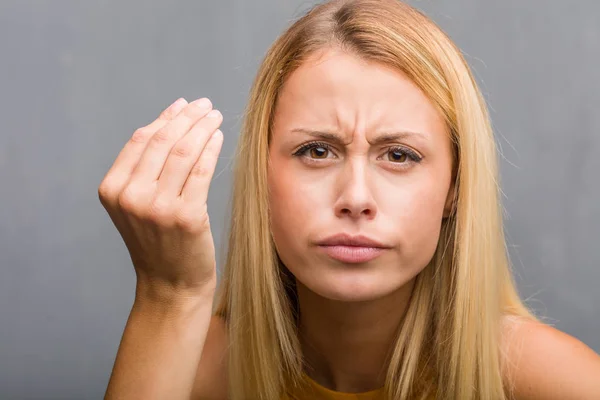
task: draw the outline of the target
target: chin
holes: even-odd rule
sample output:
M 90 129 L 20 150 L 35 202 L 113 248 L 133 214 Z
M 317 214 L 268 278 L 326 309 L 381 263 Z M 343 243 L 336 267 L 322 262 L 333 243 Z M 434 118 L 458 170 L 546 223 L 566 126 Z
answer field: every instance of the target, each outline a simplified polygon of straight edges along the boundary
M 376 300 L 384 297 L 400 289 L 405 283 L 400 278 L 397 280 L 390 279 L 389 274 L 382 274 L 375 270 L 344 269 L 346 270 L 330 271 L 326 273 L 320 271 L 319 275 L 313 274 L 305 277 L 300 274 L 296 278 L 302 285 L 315 294 L 329 300 L 349 302 L 359 302 Z
M 324 298 L 334 301 L 345 302 L 351 303 L 354 302 L 364 302 L 376 300 L 385 296 L 375 291 L 369 291 L 367 290 L 363 291 L 337 290 L 332 290 L 332 288 L 327 289 L 329 290 L 321 291 L 320 293 L 314 292 Z

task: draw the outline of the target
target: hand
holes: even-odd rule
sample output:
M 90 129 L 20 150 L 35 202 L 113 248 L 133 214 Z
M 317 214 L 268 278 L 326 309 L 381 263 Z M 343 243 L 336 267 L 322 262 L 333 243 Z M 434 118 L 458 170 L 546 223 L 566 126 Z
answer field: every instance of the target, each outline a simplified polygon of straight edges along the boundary
M 216 110 L 212 110 L 212 103 L 207 99 L 200 99 L 188 104 L 186 100 L 179 99 L 160 114 L 156 120 L 147 126 L 137 129 L 120 153 L 98 188 L 99 198 L 122 237 L 130 254 L 138 281 L 138 295 L 168 298 L 175 296 L 196 296 L 214 288 L 216 284 L 216 264 L 214 242 L 211 232 L 207 207 L 208 191 L 223 141 L 223 133 L 218 129 L 222 121 L 222 115 Z

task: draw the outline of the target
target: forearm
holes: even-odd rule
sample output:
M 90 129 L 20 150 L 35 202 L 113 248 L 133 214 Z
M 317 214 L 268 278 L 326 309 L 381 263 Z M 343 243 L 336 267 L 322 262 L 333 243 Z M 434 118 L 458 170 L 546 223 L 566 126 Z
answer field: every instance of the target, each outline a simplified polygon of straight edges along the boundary
M 137 296 L 125 328 L 105 397 L 106 400 L 123 399 L 189 399 L 208 330 L 210 322 L 214 294 L 210 292 L 203 296 L 192 299 L 165 302 L 145 299 Z

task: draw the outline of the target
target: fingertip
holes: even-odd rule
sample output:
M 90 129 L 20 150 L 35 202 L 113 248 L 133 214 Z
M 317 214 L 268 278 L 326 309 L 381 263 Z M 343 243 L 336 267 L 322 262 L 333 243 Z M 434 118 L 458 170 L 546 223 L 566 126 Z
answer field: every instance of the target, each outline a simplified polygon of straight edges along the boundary
M 211 143 L 211 147 L 216 146 L 220 147 L 224 141 L 224 137 L 223 132 L 219 129 L 217 129 L 211 136 L 210 140 L 209 140 Z
M 176 114 L 188 104 L 187 100 L 185 98 L 181 97 L 175 101 L 171 107 L 171 111 Z
M 160 114 L 158 119 L 161 120 L 168 121 L 172 119 L 187 105 L 187 101 L 182 97 L 174 102 L 169 106 Z

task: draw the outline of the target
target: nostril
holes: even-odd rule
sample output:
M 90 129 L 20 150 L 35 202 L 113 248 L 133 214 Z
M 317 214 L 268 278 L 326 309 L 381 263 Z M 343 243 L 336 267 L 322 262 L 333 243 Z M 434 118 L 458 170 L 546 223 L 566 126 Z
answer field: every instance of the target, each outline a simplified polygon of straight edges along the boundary
M 370 209 L 369 208 L 361 210 L 362 211 L 355 210 L 358 212 L 354 212 L 350 209 L 348 208 L 344 208 L 340 210 L 340 213 L 343 215 L 362 215 L 371 216 L 373 213 L 374 212 Z

